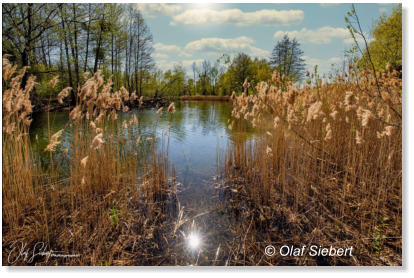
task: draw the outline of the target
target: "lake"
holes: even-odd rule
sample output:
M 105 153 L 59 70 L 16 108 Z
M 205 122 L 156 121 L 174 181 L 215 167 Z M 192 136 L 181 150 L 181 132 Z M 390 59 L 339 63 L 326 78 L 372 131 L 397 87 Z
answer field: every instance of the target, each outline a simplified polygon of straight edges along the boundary
M 144 142 L 146 138 L 155 137 L 151 142 L 155 142 L 156 146 L 160 151 L 164 132 L 169 128 L 169 141 L 168 145 L 169 159 L 174 168 L 178 184 L 177 188 L 180 204 L 184 209 L 185 215 L 192 217 L 200 214 L 207 213 L 202 217 L 197 217 L 198 229 L 203 236 L 204 246 L 213 250 L 229 239 L 230 235 L 226 230 L 231 219 L 223 213 L 217 213 L 216 209 L 220 200 L 216 187 L 218 180 L 218 157 L 223 158 L 227 150 L 229 142 L 235 138 L 248 137 L 254 133 L 250 130 L 242 134 L 238 134 L 228 128 L 228 123 L 231 118 L 232 106 L 230 102 L 198 101 L 182 101 L 176 103 L 176 112 L 172 114 L 164 112 L 159 116 L 156 109 L 136 109 L 126 113 L 119 113 L 118 123 L 131 117 L 130 113 L 135 113 L 139 121 L 139 126 L 129 127 L 127 132 L 133 132 L 136 136 L 141 136 Z M 65 127 L 68 122 L 68 112 L 63 112 L 42 113 L 35 115 L 31 128 L 30 133 L 35 156 L 41 161 L 43 166 L 47 167 L 50 160 L 49 153 L 42 151 L 48 143 L 48 121 L 52 134 Z M 62 143 L 54 153 L 54 161 L 59 161 L 61 156 L 65 155 L 63 149 L 70 146 L 71 128 L 66 127 L 61 139 Z M 62 172 L 68 176 L 70 175 L 68 167 L 63 164 Z M 146 153 L 150 155 L 150 150 Z
M 177 179 L 187 186 L 197 186 L 217 175 L 217 152 L 224 152 L 233 132 L 227 128 L 232 108 L 229 102 L 184 101 L 176 103 L 176 112 L 172 114 L 164 112 L 160 116 L 156 114 L 156 109 L 133 110 L 127 113 L 120 113 L 118 122 L 122 122 L 126 114 L 135 113 L 139 121 L 138 127 L 132 129 L 136 136 L 141 136 L 143 141 L 147 138 L 155 137 L 155 141 L 159 143 L 169 126 L 169 158 L 176 171 Z M 52 134 L 65 127 L 68 121 L 68 112 L 61 112 L 41 113 L 35 115 L 30 131 L 35 153 L 45 166 L 49 160 L 49 153 L 43 151 L 49 140 L 48 123 L 48 116 Z M 69 147 L 71 136 L 70 128 L 66 128 L 63 134 L 61 147 L 54 154 L 59 157 L 65 147 Z

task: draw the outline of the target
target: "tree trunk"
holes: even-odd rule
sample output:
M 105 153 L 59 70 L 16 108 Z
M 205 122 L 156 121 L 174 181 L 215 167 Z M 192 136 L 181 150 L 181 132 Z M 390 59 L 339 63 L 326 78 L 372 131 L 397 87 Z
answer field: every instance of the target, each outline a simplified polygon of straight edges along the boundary
M 94 72 L 94 73 L 97 72 L 98 68 L 99 55 L 101 50 L 102 44 L 102 39 L 103 31 L 104 25 L 103 27 L 104 21 L 104 14 L 102 14 L 101 23 L 100 21 L 100 26 L 99 35 L 97 43 L 97 47 L 95 55 Z
M 130 90 L 129 83 L 129 64 L 128 60 L 129 61 L 128 49 L 128 45 L 127 43 L 125 50 L 125 80 L 126 84 L 125 84 L 128 90 Z
M 60 7 L 61 17 L 61 23 L 63 32 L 64 40 L 65 51 L 67 64 L 69 80 L 69 86 L 73 88 L 71 92 L 71 104 L 74 105 L 76 104 L 76 100 L 75 91 L 73 87 L 73 82 L 71 68 L 70 58 L 69 54 L 68 43 L 66 33 L 66 29 L 64 20 L 64 16 L 63 12 L 62 7 Z
M 27 12 L 27 31 L 25 37 L 25 45 L 22 53 L 21 54 L 21 58 L 22 66 L 24 67 L 29 66 L 30 57 L 28 56 L 30 55 L 32 28 L 32 8 L 33 4 L 29 3 L 31 4 L 26 4 L 28 5 Z M 23 89 L 26 85 L 27 79 L 29 74 L 27 70 L 22 79 L 21 86 Z
M 77 20 L 77 16 L 76 11 L 75 4 L 72 4 L 73 11 L 74 35 L 74 61 L 76 80 L 76 88 L 73 89 L 75 89 L 77 88 L 80 81 L 79 78 L 79 68 L 78 49 L 77 38 L 78 34 L 76 20 Z
M 102 40 L 101 35 L 102 37 L 102 31 L 100 31 L 98 41 L 97 47 L 95 55 L 94 72 L 94 73 L 97 72 L 98 68 L 98 64 L 99 54 L 101 50 L 101 46 Z
M 45 47 L 44 38 L 42 38 L 41 41 L 41 50 L 43 63 L 46 67 L 47 68 L 48 68 L 48 64 L 47 60 Z
M 86 72 L 87 68 L 88 58 L 89 52 L 88 54 L 89 48 L 89 39 L 90 33 L 91 15 L 91 5 L 89 2 L 88 11 L 88 21 L 87 30 L 86 47 L 85 59 L 84 68 L 84 72 Z

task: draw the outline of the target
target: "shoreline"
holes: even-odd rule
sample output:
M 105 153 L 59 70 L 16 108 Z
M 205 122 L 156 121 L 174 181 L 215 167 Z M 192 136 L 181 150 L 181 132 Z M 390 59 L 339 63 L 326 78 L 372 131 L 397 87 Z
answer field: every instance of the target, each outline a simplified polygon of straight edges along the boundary
M 216 96 L 210 95 L 206 96 L 202 95 L 197 95 L 193 96 L 182 96 L 178 97 L 179 100 L 183 100 L 204 101 L 230 101 L 230 96 Z
M 152 108 L 167 107 L 171 102 L 175 100 L 180 101 L 220 101 L 227 102 L 231 100 L 229 96 L 210 96 L 197 95 L 193 96 L 186 96 L 174 97 L 160 98 L 162 97 L 154 98 L 150 98 L 144 99 L 141 107 L 146 108 Z M 52 100 L 44 99 L 42 100 L 38 100 L 37 103 L 33 109 L 33 113 L 52 112 L 69 111 L 74 107 L 69 104 L 60 104 L 56 99 Z M 129 106 L 133 107 L 136 105 L 133 103 L 128 103 Z
M 33 113 L 53 112 L 70 111 L 70 110 L 75 107 L 69 104 L 61 104 L 56 100 L 55 99 L 50 101 L 45 99 L 46 100 L 39 100 L 33 109 Z M 143 108 L 153 108 L 166 107 L 170 104 L 171 100 L 167 98 L 161 98 L 157 97 L 159 98 L 151 98 L 145 99 L 143 100 L 143 104 L 140 106 Z M 126 103 L 131 108 L 137 106 L 137 100 L 133 103 L 130 102 Z

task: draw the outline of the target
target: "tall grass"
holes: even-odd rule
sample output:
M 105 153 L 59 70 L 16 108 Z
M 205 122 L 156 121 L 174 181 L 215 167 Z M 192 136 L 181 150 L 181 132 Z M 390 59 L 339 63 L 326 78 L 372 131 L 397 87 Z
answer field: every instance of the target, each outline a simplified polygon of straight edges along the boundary
M 99 71 L 92 76 L 85 74 L 85 83 L 77 89 L 77 105 L 70 111 L 68 123 L 64 129 L 49 135 L 50 141 L 44 151 L 50 153 L 50 166 L 43 171 L 33 155 L 29 135 L 31 105 L 29 95 L 35 83 L 34 77 L 30 76 L 25 87 L 21 89 L 21 82 L 26 69 L 16 72 L 17 68 L 11 65 L 5 55 L 3 59 L 3 157 L 3 265 L 111 265 L 115 264 L 128 265 L 159 264 L 161 259 L 151 254 L 158 252 L 166 252 L 161 242 L 173 238 L 173 218 L 166 215 L 174 216 L 177 204 L 175 181 L 169 177 L 173 174 L 168 157 L 168 148 L 158 151 L 153 140 L 145 144 L 152 144 L 152 160 L 148 160 L 140 150 L 143 144 L 130 129 L 139 122 L 136 116 L 132 116 L 120 126 L 116 121 L 120 112 L 128 113 L 127 103 L 140 106 L 143 98 L 139 99 L 125 89 L 112 93 L 112 79 L 105 81 Z M 25 246 L 23 251 L 33 252 L 39 242 L 47 247 L 41 251 L 61 252 L 56 254 L 80 255 L 72 257 L 35 256 L 33 260 L 26 256 L 19 255 L 21 243 Z M 70 170 L 69 176 L 61 176 L 58 163 L 53 154 L 61 149 Z M 62 146 L 61 137 L 64 132 L 71 132 L 73 136 L 68 145 Z M 60 103 L 64 102 L 72 88 L 65 88 L 57 97 Z M 49 83 L 53 88 L 58 81 L 57 76 Z M 147 165 L 145 173 L 139 170 L 142 164 Z M 167 112 L 174 113 L 173 103 Z
M 240 246 L 240 251 L 251 265 L 261 261 L 265 264 L 324 265 L 388 265 L 401 264 L 402 242 L 402 82 L 398 72 L 382 71 L 377 73 L 377 79 L 370 70 L 363 70 L 350 65 L 347 71 L 342 74 L 323 81 L 308 73 L 307 85 L 301 88 L 292 84 L 275 72 L 271 81 L 257 84 L 258 95 L 232 95 L 234 120 L 228 127 L 235 129 L 243 129 L 245 120 L 263 131 L 263 136 L 252 141 L 233 140 L 226 158 L 225 174 L 229 188 L 227 194 L 241 218 L 239 230 L 251 244 Z M 263 251 L 267 244 L 282 245 L 286 244 L 299 246 L 312 244 L 338 247 L 353 246 L 356 252 L 354 257 L 263 257 Z M 241 263 L 234 259 L 233 264 Z
M 228 208 L 219 203 L 216 208 L 192 217 L 186 216 L 177 196 L 174 172 L 169 163 L 169 137 L 166 131 L 161 139 L 161 149 L 156 146 L 155 138 L 142 138 L 132 130 L 139 124 L 136 116 L 128 114 L 130 107 L 141 106 L 143 101 L 123 88 L 113 93 L 111 79 L 104 80 L 99 71 L 91 76 L 85 72 L 85 83 L 77 89 L 76 106 L 69 112 L 69 121 L 63 129 L 52 132 L 49 126 L 49 143 L 44 150 L 50 157 L 49 167 L 41 168 L 33 153 L 29 135 L 31 116 L 30 92 L 35 84 L 35 77 L 29 77 L 24 88 L 20 86 L 26 68 L 19 70 L 3 57 L 3 259 L 3 265 L 184 265 L 190 262 L 197 264 L 259 265 L 401 265 L 402 238 L 402 84 L 397 72 L 381 71 L 375 79 L 372 72 L 351 66 L 343 74 L 323 81 L 309 74 L 306 87 L 296 87 L 275 72 L 271 81 L 259 83 L 256 95 L 232 94 L 233 112 L 229 128 L 239 132 L 247 128 L 247 123 L 262 131 L 262 135 L 252 141 L 238 136 L 232 140 L 224 159 L 217 157 L 226 164 L 220 171 L 225 178 L 224 195 Z M 340 247 L 354 246 L 354 257 L 266 257 L 263 250 L 268 245 L 316 245 Z M 203 253 L 186 250 L 186 243 L 197 230 L 192 220 L 212 212 L 229 215 L 230 220 L 223 223 L 201 223 L 201 227 L 217 224 L 210 237 L 233 238 Z M 75 257 L 55 257 L 39 255 L 31 261 L 18 253 L 21 242 L 29 252 L 40 242 L 44 242 L 47 251 L 79 255 Z M 64 88 L 57 97 L 58 103 L 64 103 L 72 88 Z M 157 114 L 174 113 L 176 107 L 159 107 Z M 72 133 L 70 142 L 63 142 L 63 134 Z M 62 164 L 69 165 L 69 174 L 62 174 Z M 143 147 L 150 147 L 150 156 L 143 155 Z M 49 84 L 53 88 L 59 81 L 57 76 Z M 55 159 L 58 152 L 63 155 L 63 159 Z M 250 84 L 244 82 L 246 92 Z
M 3 88 L 8 88 L 3 91 L 3 143 L 2 147 L 3 155 L 3 224 L 12 228 L 25 221 L 24 211 L 28 208 L 30 208 L 32 203 L 36 201 L 36 194 L 40 189 L 35 186 L 39 181 L 39 174 L 38 169 L 31 159 L 31 150 L 29 142 L 28 132 L 31 121 L 30 116 L 32 109 L 30 98 L 30 93 L 35 83 L 35 77 L 29 78 L 25 87 L 21 89 L 21 81 L 27 69 L 23 68 L 16 74 L 16 67 L 9 64 L 6 55 L 3 59 Z

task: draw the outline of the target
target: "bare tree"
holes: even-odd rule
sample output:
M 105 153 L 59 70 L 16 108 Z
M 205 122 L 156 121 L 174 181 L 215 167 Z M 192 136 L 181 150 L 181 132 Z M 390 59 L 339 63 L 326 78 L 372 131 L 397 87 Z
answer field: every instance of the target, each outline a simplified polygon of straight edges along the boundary
M 301 80 L 303 76 L 305 68 L 305 63 L 302 57 L 304 52 L 300 49 L 300 45 L 295 38 L 291 39 L 286 35 L 276 44 L 273 50 L 270 62 L 271 66 L 278 70 L 281 74 L 295 81 Z
M 152 43 L 153 41 L 152 35 L 149 28 L 146 24 L 142 15 L 140 11 L 135 9 L 131 8 L 128 19 L 129 23 L 129 35 L 128 33 L 129 41 L 129 56 L 133 58 L 134 66 L 133 79 L 131 83 L 133 84 L 133 88 L 140 97 L 143 92 L 143 81 L 145 74 L 151 70 L 154 66 L 153 59 L 151 55 L 153 51 Z M 130 71 L 131 59 L 130 57 L 127 63 L 128 65 L 127 70 Z M 128 76 L 130 75 L 128 71 Z
M 31 3 L 27 4 L 19 3 L 8 3 L 6 4 L 2 4 L 2 13 L 3 19 L 2 24 L 3 30 L 2 35 L 4 39 L 3 52 L 11 54 L 15 57 L 20 58 L 20 62 L 22 66 L 29 66 L 35 63 L 36 58 L 35 56 L 36 50 L 41 44 L 38 43 L 39 39 L 47 32 L 51 30 L 54 26 L 55 20 L 57 13 L 56 5 L 52 4 L 38 4 Z M 22 82 L 22 86 L 25 86 L 28 74 L 31 71 L 28 71 L 23 78 Z

